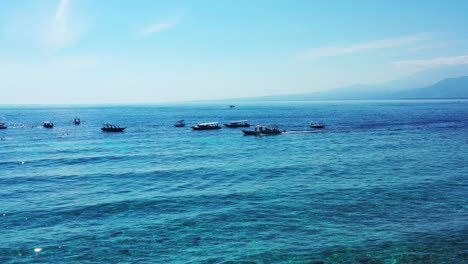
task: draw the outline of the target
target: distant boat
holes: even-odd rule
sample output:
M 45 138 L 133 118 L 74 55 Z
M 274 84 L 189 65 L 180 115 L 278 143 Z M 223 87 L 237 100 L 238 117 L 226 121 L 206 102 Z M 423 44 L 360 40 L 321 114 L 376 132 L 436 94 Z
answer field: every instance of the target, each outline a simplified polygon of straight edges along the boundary
M 185 120 L 180 120 L 176 122 L 174 126 L 177 127 L 185 127 L 186 123 L 185 125 Z
M 197 125 L 192 127 L 193 130 L 208 130 L 221 129 L 218 122 L 211 122 L 209 123 L 203 123 L 197 124 Z
M 223 124 L 227 127 L 231 128 L 246 127 L 250 127 L 250 123 L 249 125 L 248 120 L 240 120 L 238 121 L 232 121 L 226 124 Z
M 74 120 L 74 124 L 77 125 L 78 125 L 82 122 L 81 121 L 79 118 L 75 118 Z
M 316 122 L 310 122 L 309 126 L 312 128 L 324 128 L 325 126 L 325 124 Z
M 102 128 L 100 129 L 104 132 L 123 132 L 126 128 L 127 127 L 122 127 L 110 124 L 104 124 Z
M 245 136 L 246 135 L 252 135 L 256 136 L 269 135 L 277 135 L 281 134 L 286 131 L 281 131 L 277 126 L 273 125 L 257 125 L 254 130 L 242 130 Z
M 43 127 L 46 128 L 53 128 L 54 126 L 54 124 L 53 123 L 49 121 L 45 121 L 43 124 Z
M 235 105 L 230 105 L 229 108 L 235 108 Z
M 5 123 L 0 122 L 0 129 L 6 129 L 7 127 Z

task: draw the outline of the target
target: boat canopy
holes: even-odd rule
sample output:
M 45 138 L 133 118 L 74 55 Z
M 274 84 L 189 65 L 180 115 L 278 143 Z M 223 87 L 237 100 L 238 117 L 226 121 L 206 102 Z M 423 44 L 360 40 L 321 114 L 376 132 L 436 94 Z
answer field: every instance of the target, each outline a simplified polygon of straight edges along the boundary
M 260 128 L 261 127 L 271 129 L 278 129 L 278 125 L 256 125 L 256 128 Z
M 215 126 L 219 124 L 219 122 L 209 122 L 205 123 L 199 123 L 198 126 Z

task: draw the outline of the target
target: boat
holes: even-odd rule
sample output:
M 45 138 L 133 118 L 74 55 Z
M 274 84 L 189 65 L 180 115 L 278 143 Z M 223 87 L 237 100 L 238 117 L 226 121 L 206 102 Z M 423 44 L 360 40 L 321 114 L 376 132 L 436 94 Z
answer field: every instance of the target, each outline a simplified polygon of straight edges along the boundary
M 100 129 L 104 132 L 123 132 L 126 128 L 127 127 L 122 127 L 110 124 L 104 124 L 102 128 Z
M 310 122 L 309 126 L 312 128 L 323 128 L 326 126 L 322 123 L 314 122 Z
M 0 129 L 6 129 L 7 127 L 5 123 L 0 122 Z
M 245 136 L 246 135 L 252 135 L 256 136 L 269 135 L 277 135 L 281 134 L 285 132 L 285 130 L 281 131 L 276 125 L 258 125 L 253 129 L 255 130 L 242 130 Z
M 212 122 L 208 123 L 201 123 L 196 125 L 191 128 L 194 130 L 208 130 L 221 129 L 218 122 Z
M 229 108 L 235 108 L 235 105 L 230 105 Z
M 174 126 L 177 127 L 185 127 L 185 120 L 180 120 L 176 122 Z
M 226 124 L 223 124 L 227 127 L 231 128 L 246 127 L 250 127 L 250 123 L 249 125 L 248 120 L 240 120 L 238 121 L 232 121 Z
M 44 123 L 43 121 L 43 127 L 46 128 L 53 128 L 54 126 L 54 124 L 53 123 L 49 121 L 45 121 Z
M 81 121 L 79 118 L 75 118 L 74 120 L 74 124 L 77 125 L 78 125 L 82 122 Z

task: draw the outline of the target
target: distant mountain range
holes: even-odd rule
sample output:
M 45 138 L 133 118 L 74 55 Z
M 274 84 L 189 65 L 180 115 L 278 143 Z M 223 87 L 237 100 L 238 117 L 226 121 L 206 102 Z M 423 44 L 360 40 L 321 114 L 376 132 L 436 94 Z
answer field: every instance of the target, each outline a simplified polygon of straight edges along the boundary
M 463 65 L 455 68 L 446 67 L 448 68 L 425 71 L 400 79 L 377 85 L 370 85 L 364 84 L 349 86 L 327 91 L 301 94 L 277 95 L 235 99 L 239 101 L 304 101 L 327 100 L 383 100 L 406 99 L 453 99 L 468 98 L 468 76 L 459 76 L 468 74 L 468 65 Z

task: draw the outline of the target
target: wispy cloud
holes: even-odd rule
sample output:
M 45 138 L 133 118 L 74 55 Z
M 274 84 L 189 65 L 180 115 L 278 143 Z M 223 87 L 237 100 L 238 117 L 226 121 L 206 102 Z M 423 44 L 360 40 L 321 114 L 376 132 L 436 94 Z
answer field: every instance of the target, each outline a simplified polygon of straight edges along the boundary
M 312 59 L 324 57 L 335 57 L 341 55 L 351 54 L 361 52 L 390 48 L 398 47 L 420 42 L 434 37 L 433 34 L 422 33 L 424 34 L 419 34 L 389 38 L 382 39 L 365 42 L 357 43 L 344 46 L 333 46 L 321 47 L 308 50 L 302 53 L 300 57 L 304 59 Z
M 463 56 L 445 57 L 440 57 L 427 59 L 413 60 L 408 60 L 394 61 L 389 64 L 399 69 L 418 71 L 425 70 L 431 68 L 447 66 L 452 66 L 459 65 L 468 64 L 468 55 L 461 55 Z
M 179 24 L 182 18 L 178 17 L 174 17 L 176 18 L 168 19 L 170 20 L 161 21 L 141 29 L 139 32 L 140 34 L 145 36 L 149 35 L 166 30 L 173 28 Z
M 409 49 L 411 51 L 415 51 L 433 49 L 443 47 L 455 46 L 463 44 L 467 44 L 468 40 L 464 39 L 461 40 L 455 40 L 447 41 L 436 43 L 424 45 L 417 46 Z
M 50 30 L 50 41 L 55 47 L 59 48 L 63 48 L 71 41 L 71 37 L 69 25 L 69 0 L 60 0 L 55 12 L 51 25 Z

